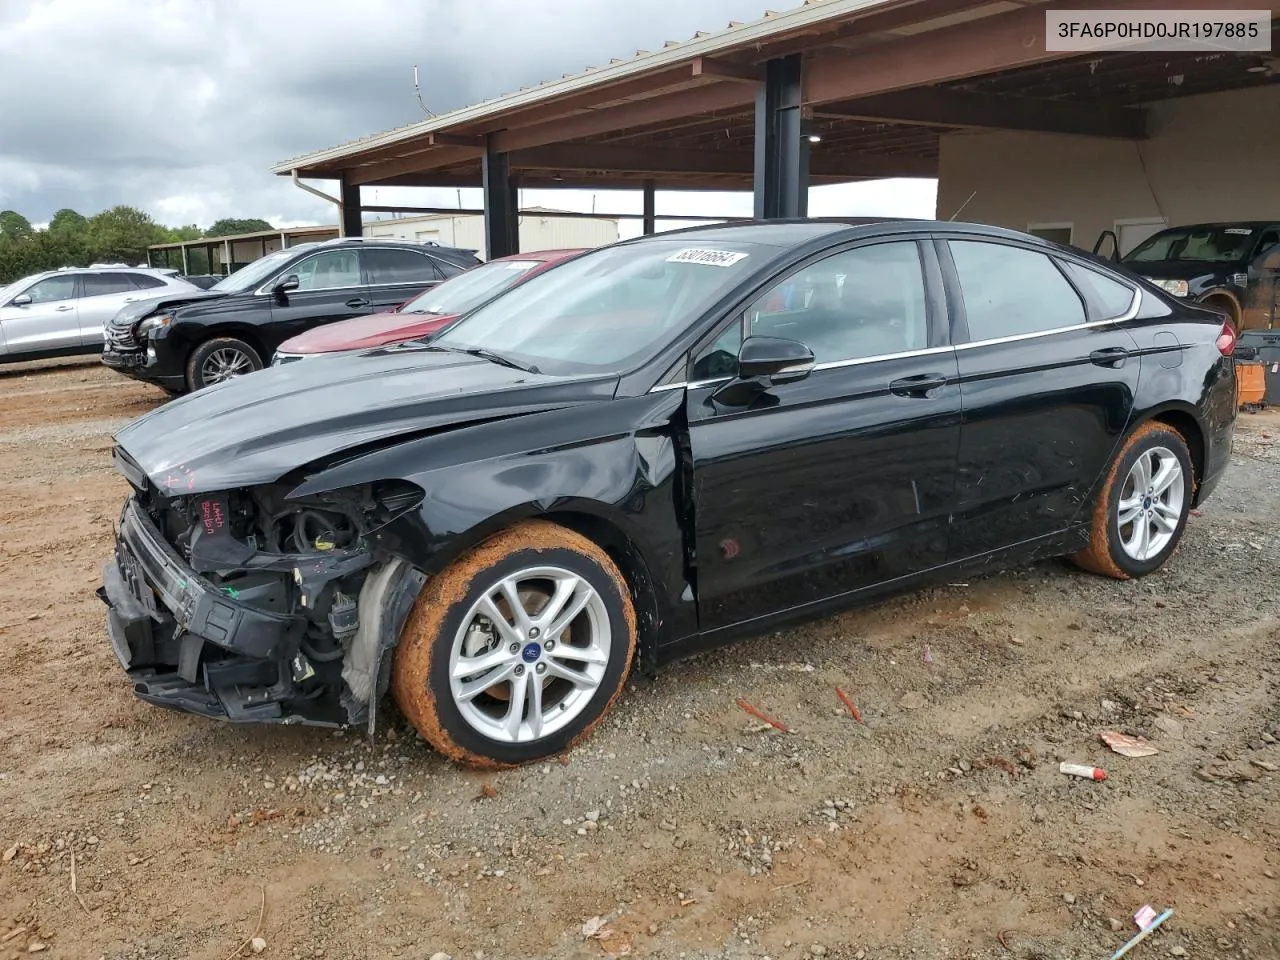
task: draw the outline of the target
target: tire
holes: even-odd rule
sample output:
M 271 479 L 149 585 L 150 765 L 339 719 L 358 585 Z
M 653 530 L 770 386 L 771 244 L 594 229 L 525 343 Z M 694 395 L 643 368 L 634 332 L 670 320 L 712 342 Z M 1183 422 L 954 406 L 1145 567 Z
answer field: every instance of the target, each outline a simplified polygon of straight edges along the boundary
M 188 359 L 186 376 L 188 389 L 193 392 L 210 385 L 248 373 L 262 369 L 263 363 L 257 351 L 247 343 L 239 339 L 227 337 L 216 337 L 198 345 Z M 224 375 L 218 375 L 220 366 L 224 372 L 229 364 L 237 367 L 236 372 L 229 372 Z
M 1078 566 L 1091 572 L 1119 579 L 1140 578 L 1160 568 L 1178 547 L 1188 519 L 1196 483 L 1190 455 L 1184 437 L 1171 426 L 1154 420 L 1136 427 L 1113 460 L 1093 510 L 1089 547 L 1071 557 Z M 1149 491 L 1168 480 L 1154 495 L 1137 493 L 1142 477 L 1150 477 Z M 1145 546 L 1142 539 L 1144 519 L 1147 525 Z M 1127 524 L 1120 521 L 1133 517 Z
M 565 751 L 589 734 L 619 696 L 630 670 L 637 643 L 636 617 L 626 580 L 602 548 L 587 538 L 553 523 L 537 520 L 523 522 L 488 539 L 427 581 L 403 630 L 394 658 L 391 688 L 396 703 L 418 732 L 448 759 L 476 767 L 499 768 L 535 761 Z M 526 616 L 522 625 L 510 601 L 512 588 Z M 547 609 L 556 597 L 564 598 L 555 612 Z M 468 658 L 476 670 L 465 673 Z M 511 701 L 520 702 L 518 715 Z

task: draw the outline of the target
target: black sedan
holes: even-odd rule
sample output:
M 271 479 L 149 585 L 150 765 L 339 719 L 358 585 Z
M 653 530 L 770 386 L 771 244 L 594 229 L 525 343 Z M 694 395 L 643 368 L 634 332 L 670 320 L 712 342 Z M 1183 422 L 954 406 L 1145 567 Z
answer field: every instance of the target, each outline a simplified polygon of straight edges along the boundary
M 934 580 L 1060 554 L 1112 578 L 1142 577 L 1173 554 L 1192 508 L 1211 493 L 1227 465 L 1235 415 L 1234 336 L 1218 314 L 1180 301 L 1091 257 L 1014 232 L 958 223 L 797 221 L 675 231 L 601 248 L 521 285 L 432 340 L 264 370 L 178 400 L 132 423 L 117 434 L 116 464 L 132 486 L 103 585 L 111 642 L 138 695 L 153 703 L 230 720 L 373 725 L 386 691 L 425 738 L 453 759 L 483 765 L 517 764 L 567 749 L 614 704 L 635 661 L 649 673 L 667 659 Z

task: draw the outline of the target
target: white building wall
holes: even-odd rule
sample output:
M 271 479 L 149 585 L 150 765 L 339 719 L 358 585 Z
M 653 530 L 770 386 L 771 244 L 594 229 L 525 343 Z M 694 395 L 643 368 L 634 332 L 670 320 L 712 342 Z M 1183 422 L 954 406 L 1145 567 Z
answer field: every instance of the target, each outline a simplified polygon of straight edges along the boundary
M 526 212 L 520 216 L 519 236 L 521 250 L 530 252 L 551 249 L 596 247 L 617 241 L 619 234 L 617 220 L 605 218 L 558 217 L 551 213 Z M 486 259 L 483 218 L 476 215 L 442 215 L 411 217 L 369 222 L 364 225 L 364 235 L 373 238 L 392 238 L 425 241 L 431 239 L 443 245 L 479 250 L 481 257 Z
M 989 223 L 1026 231 L 1031 224 L 1073 224 L 1073 244 L 1090 249 L 1102 230 L 1115 230 L 1126 221 L 1157 221 L 1163 217 L 1171 225 L 1224 220 L 1280 219 L 1280 87 L 1272 86 L 1166 101 L 1151 106 L 1151 138 L 1139 143 L 1098 138 L 1014 132 L 960 133 L 946 135 L 941 139 L 937 217 L 947 219 L 975 193 L 956 219 Z M 1124 230 L 1134 243 L 1149 226 Z

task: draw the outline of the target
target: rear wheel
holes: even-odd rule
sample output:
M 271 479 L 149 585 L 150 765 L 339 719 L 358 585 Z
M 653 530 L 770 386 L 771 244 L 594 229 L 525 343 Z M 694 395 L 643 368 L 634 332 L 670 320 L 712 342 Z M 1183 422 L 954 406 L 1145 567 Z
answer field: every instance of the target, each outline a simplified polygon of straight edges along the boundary
M 260 356 L 254 348 L 242 340 L 228 337 L 217 337 L 201 344 L 192 352 L 187 365 L 187 383 L 189 390 L 193 391 L 261 369 L 263 365 Z
M 1090 545 L 1072 558 L 1079 566 L 1093 572 L 1121 579 L 1139 578 L 1160 568 L 1176 548 L 1185 529 L 1194 492 L 1193 467 L 1185 440 L 1174 428 L 1154 420 L 1138 427 L 1130 436 L 1114 460 L 1093 512 Z
M 507 766 L 541 759 L 567 749 L 587 734 L 615 702 L 628 674 L 636 646 L 636 619 L 626 581 L 606 553 L 591 540 L 548 521 L 526 521 L 487 540 L 428 581 L 404 629 L 395 657 L 391 690 L 400 709 L 427 741 L 453 760 L 483 767 Z

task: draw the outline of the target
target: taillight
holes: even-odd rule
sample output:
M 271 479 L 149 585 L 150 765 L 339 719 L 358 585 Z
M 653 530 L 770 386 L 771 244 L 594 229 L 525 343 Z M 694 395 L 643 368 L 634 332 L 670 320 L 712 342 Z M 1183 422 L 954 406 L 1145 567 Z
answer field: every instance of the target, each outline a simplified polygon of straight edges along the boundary
M 1224 357 L 1232 356 L 1237 342 L 1237 337 L 1233 327 L 1230 322 L 1225 322 L 1215 342 L 1217 348 Z

